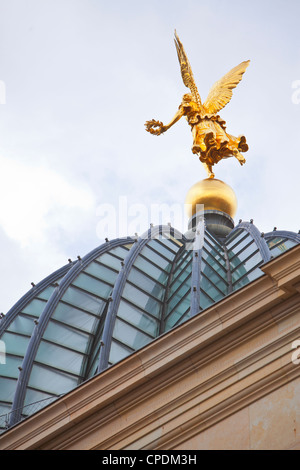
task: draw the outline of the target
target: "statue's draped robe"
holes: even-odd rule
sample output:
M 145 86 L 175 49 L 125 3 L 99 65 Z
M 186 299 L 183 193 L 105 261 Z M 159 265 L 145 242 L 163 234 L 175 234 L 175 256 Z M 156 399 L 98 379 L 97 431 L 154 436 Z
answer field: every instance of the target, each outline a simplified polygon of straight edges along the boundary
M 181 108 L 188 122 L 192 129 L 193 139 L 193 145 L 192 149 L 193 153 L 200 155 L 200 161 L 209 165 L 213 165 L 219 162 L 221 159 L 230 157 L 234 155 L 236 151 L 240 151 L 244 152 L 248 150 L 248 147 L 245 136 L 234 137 L 226 132 L 225 121 L 222 120 L 219 115 L 201 113 L 200 109 L 196 102 L 183 100 L 179 108 Z

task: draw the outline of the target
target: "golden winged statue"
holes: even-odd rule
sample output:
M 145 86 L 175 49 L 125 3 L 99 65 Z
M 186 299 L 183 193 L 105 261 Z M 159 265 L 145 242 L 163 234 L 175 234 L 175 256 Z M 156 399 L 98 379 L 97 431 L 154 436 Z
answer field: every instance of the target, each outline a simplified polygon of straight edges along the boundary
M 165 125 L 161 122 L 153 119 L 145 123 L 146 130 L 152 134 L 159 135 L 165 132 L 183 116 L 186 116 L 188 123 L 191 127 L 193 138 L 192 152 L 198 155 L 206 170 L 209 178 L 214 178 L 214 174 L 212 170 L 212 166 L 224 158 L 235 157 L 242 166 L 246 162 L 245 157 L 240 153 L 248 150 L 245 136 L 241 135 L 237 137 L 231 135 L 226 132 L 226 124 L 217 113 L 230 101 L 233 93 L 232 90 L 237 86 L 250 62 L 249 60 L 241 63 L 230 71 L 214 84 L 209 93 L 206 101 L 202 103 L 194 78 L 190 64 L 180 39 L 175 30 L 175 43 L 178 57 L 181 69 L 181 73 L 184 85 L 190 90 L 190 93 L 184 95 L 182 101 L 176 114 L 169 124 Z

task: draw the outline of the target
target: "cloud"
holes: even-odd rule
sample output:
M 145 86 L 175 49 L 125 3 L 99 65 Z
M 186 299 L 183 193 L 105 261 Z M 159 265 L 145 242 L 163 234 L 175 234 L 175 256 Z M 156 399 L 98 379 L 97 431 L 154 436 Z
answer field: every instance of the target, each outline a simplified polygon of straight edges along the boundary
M 77 188 L 63 178 L 63 176 L 44 166 L 35 166 L 22 163 L 18 161 L 0 157 L 1 174 L 0 179 L 0 224 L 7 235 L 24 247 L 31 243 L 39 243 L 47 238 L 47 231 L 53 225 L 58 225 L 66 229 L 69 221 L 68 212 L 76 208 L 78 214 L 83 211 L 91 211 L 94 205 L 93 194 L 87 189 Z

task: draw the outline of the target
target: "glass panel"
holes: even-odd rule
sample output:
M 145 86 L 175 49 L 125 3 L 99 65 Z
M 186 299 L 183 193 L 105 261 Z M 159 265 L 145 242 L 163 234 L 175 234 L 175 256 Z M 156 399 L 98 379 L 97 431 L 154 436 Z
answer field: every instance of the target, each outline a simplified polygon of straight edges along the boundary
M 156 251 L 161 254 L 165 257 L 169 259 L 171 262 L 174 258 L 176 253 L 175 252 L 172 247 L 172 251 L 170 251 L 166 245 L 165 240 L 162 241 L 152 240 L 148 243 L 148 246 L 152 248 Z
M 25 398 L 26 404 L 23 408 L 22 412 L 22 416 L 30 416 L 51 403 L 55 400 L 57 399 L 57 397 L 49 396 L 49 394 L 43 393 L 33 390 L 27 389 L 26 397 Z
M 128 279 L 130 281 L 134 284 L 155 297 L 160 300 L 162 300 L 165 291 L 164 287 L 161 286 L 156 282 L 139 271 L 137 270 L 133 267 L 130 272 Z
M 12 402 L 13 400 L 16 389 L 16 380 L 7 378 L 4 378 L 0 377 L 0 399 L 1 401 Z
M 213 256 L 213 254 L 206 251 L 206 249 L 202 249 L 202 257 L 206 262 L 208 264 L 223 277 L 227 278 L 226 277 L 225 259 L 219 259 L 222 257 L 218 256 Z M 220 262 L 221 260 L 221 265 L 219 264 Z
M 173 237 L 169 237 L 171 238 L 166 238 L 160 239 L 160 242 L 164 245 L 175 254 L 176 254 L 183 244 L 182 241 L 174 239 Z
M 191 314 L 190 309 L 188 309 L 185 314 L 183 314 L 179 321 L 178 320 L 177 325 L 179 325 L 183 323 L 191 318 Z M 200 308 L 199 306 L 199 310 L 200 312 Z
M 6 406 L 8 405 L 1 404 L 0 407 L 0 434 L 7 429 L 8 425 L 8 419 L 9 419 L 7 415 L 9 412 L 11 408 L 11 406 Z
M 233 257 L 231 257 L 230 262 L 231 263 L 235 266 L 238 262 L 242 262 L 243 261 L 254 252 L 258 250 L 258 246 L 254 243 L 253 239 L 247 246 L 240 251 Z
M 146 246 L 142 249 L 141 254 L 143 255 L 157 265 L 162 269 L 168 272 L 170 271 L 171 267 L 171 262 L 163 258 L 157 253 L 152 250 Z
M 62 322 L 79 328 L 87 332 L 91 332 L 95 323 L 96 319 L 95 317 L 89 314 L 84 312 L 64 303 L 60 302 L 54 312 L 53 317 L 54 318 Z
M 168 274 L 161 270 L 159 267 L 155 266 L 141 256 L 139 256 L 136 260 L 134 264 L 137 267 L 145 272 L 147 272 L 147 274 L 153 278 L 158 280 L 161 284 L 165 285 L 167 281 L 168 277 Z
M 216 247 L 221 248 L 221 246 L 220 242 L 218 238 L 214 236 L 213 232 L 209 231 L 206 227 L 205 229 L 205 239 L 209 241 L 209 243 L 213 245 L 214 246 L 218 246 Z
M 191 286 L 190 284 L 191 272 L 187 271 L 183 271 L 180 276 L 177 277 L 170 287 L 169 296 L 170 298 L 176 290 L 183 284 L 190 288 Z
M 92 275 L 109 283 L 114 284 L 118 273 L 110 269 L 95 262 L 93 262 L 89 264 L 89 265 L 84 271 Z
M 241 265 L 241 267 L 236 269 L 232 274 L 232 281 L 235 282 L 245 273 L 249 271 L 256 265 L 262 261 L 262 260 L 259 250 L 257 253 Z
M 235 284 L 234 283 L 233 289 L 234 291 L 240 288 L 259 277 L 263 275 L 263 272 L 259 269 L 261 268 L 256 268 L 250 273 Z
M 66 349 L 50 343 L 48 343 L 42 340 L 39 347 L 35 360 L 44 364 L 78 375 L 80 372 L 83 356 L 80 354 Z
M 133 352 L 129 349 L 128 349 L 124 346 L 122 346 L 114 341 L 112 341 L 110 352 L 109 362 L 113 364 L 117 362 L 130 355 Z
M 122 318 L 126 320 L 132 324 L 135 325 L 149 334 L 155 336 L 157 335 L 158 326 L 158 322 L 144 313 L 140 310 L 124 301 L 125 300 L 121 300 L 118 312 L 118 317 Z
M 227 288 L 226 273 L 223 273 L 225 279 L 221 279 L 212 268 L 208 265 L 202 259 L 201 263 L 201 267 L 202 271 L 205 275 L 211 282 L 213 284 L 218 287 L 218 289 L 222 291 L 225 296 L 227 293 Z
M 49 394 L 44 392 L 39 391 L 30 389 L 31 388 L 27 388 L 24 404 L 25 406 L 30 405 L 34 403 L 39 401 L 43 401 L 44 406 L 45 406 L 53 400 L 53 398 L 57 398 L 50 395 L 49 397 Z
M 271 251 L 271 253 L 274 257 L 278 256 L 287 250 L 291 248 L 297 244 L 295 241 L 287 239 L 286 240 L 282 239 L 281 240 L 281 243 L 278 244 L 274 247 L 275 244 L 279 242 L 280 242 L 280 239 L 278 238 L 277 237 L 277 242 L 275 242 L 276 239 L 271 241 L 268 241 L 268 244 Z
M 209 307 L 214 303 L 210 298 L 206 296 L 205 292 L 201 291 L 200 294 L 200 305 L 201 309 L 205 310 L 205 309 Z
M 176 307 L 166 320 L 165 331 L 167 331 L 172 328 L 185 313 L 186 311 L 190 309 L 190 295 L 187 295 Z
M 190 284 L 185 283 L 182 287 L 181 287 L 171 299 L 168 303 L 167 314 L 171 311 L 172 311 L 175 306 L 179 303 L 183 296 L 185 296 L 190 289 L 191 288 Z
M 132 245 L 133 243 L 128 243 L 130 244 L 122 245 L 123 250 L 124 248 L 128 250 L 132 247 Z
M 11 410 L 11 405 L 0 404 L 0 426 L 1 432 L 2 434 L 3 430 L 7 429 L 8 425 L 9 418 L 8 414 Z
M 48 286 L 48 287 L 38 294 L 37 297 L 38 298 L 46 300 L 48 300 L 52 294 L 55 288 L 54 286 Z
M 189 261 L 189 265 L 184 262 L 184 264 L 180 266 L 180 269 L 178 269 L 175 271 L 174 272 L 170 286 L 173 286 L 173 284 L 179 281 L 179 282 L 183 282 L 186 278 L 187 274 L 191 274 L 192 270 L 192 260 L 190 257 Z
M 184 252 L 182 256 L 178 258 L 177 262 L 175 264 L 173 271 L 173 278 L 175 278 L 178 274 L 180 272 L 186 268 L 192 261 L 192 252 L 188 252 L 186 255 L 185 252 Z
M 108 253 L 106 253 L 97 259 L 102 263 L 119 271 L 121 267 L 121 260 L 124 259 L 117 258 L 113 256 Z
M 57 323 L 50 320 L 50 321 L 45 331 L 43 338 L 47 339 L 54 342 L 71 348 L 77 351 L 82 352 L 86 352 L 88 344 L 90 340 L 90 335 L 78 332 L 69 327 L 62 325 L 57 324 Z
M 204 245 L 205 250 L 203 250 L 202 254 L 202 258 L 203 256 L 205 260 L 207 256 L 207 253 L 209 253 L 212 258 L 216 260 L 226 269 L 226 263 L 224 255 L 224 251 L 219 248 L 218 245 L 211 246 L 207 241 L 205 238 Z
M 281 242 L 284 242 L 286 239 L 282 237 L 275 237 L 270 239 L 270 238 L 266 240 L 269 247 L 270 248 L 275 245 Z
M 175 281 L 170 287 L 169 292 L 169 296 L 168 301 L 172 301 L 173 300 L 173 296 L 174 294 L 178 296 L 178 292 L 180 296 L 181 295 L 187 290 L 191 288 L 191 272 L 185 273 L 187 272 L 183 271 L 181 276 L 178 277 Z
M 38 317 L 40 316 L 44 309 L 46 305 L 46 302 L 38 299 L 33 299 L 28 305 L 22 309 L 22 312 L 25 313 Z
M 233 246 L 247 234 L 247 231 L 243 230 L 244 229 L 239 229 L 239 230 L 229 237 L 229 239 L 226 243 L 227 248 L 228 250 Z
M 21 333 L 31 336 L 33 329 L 35 325 L 33 319 L 34 318 L 29 318 L 21 314 L 19 314 L 14 320 L 9 327 L 8 330 L 9 331 Z
M 235 254 L 239 253 L 245 246 L 252 242 L 254 243 L 254 241 L 250 235 L 248 235 L 238 243 L 239 244 L 235 246 L 228 251 L 228 256 L 230 261 L 235 255 Z
M 30 338 L 31 337 L 26 337 L 18 335 L 13 333 L 7 332 L 5 332 L 2 337 L 2 341 L 4 341 L 6 349 L 6 354 L 10 354 L 23 356 L 27 348 Z M 2 366 L 0 363 L 0 367 L 2 368 Z M 0 372 L 1 374 L 1 369 Z
M 59 395 L 67 392 L 72 389 L 76 387 L 78 383 L 78 379 L 69 375 L 66 373 L 49 369 L 40 365 L 34 364 L 32 368 L 28 385 L 31 387 L 46 391 L 53 394 Z
M 127 345 L 132 349 L 137 350 L 147 344 L 151 341 L 150 337 L 144 334 L 133 327 L 125 323 L 117 318 L 115 324 L 113 333 L 113 337 L 123 343 Z
M 222 295 L 209 280 L 202 276 L 201 285 L 202 290 L 215 302 L 216 302 L 223 298 L 227 293 L 227 292 Z
M 73 286 L 74 285 L 83 289 L 89 292 L 104 298 L 108 297 L 112 290 L 112 286 L 103 283 L 95 279 L 90 276 L 86 275 L 85 273 L 81 273 L 73 282 Z
M 158 317 L 160 312 L 161 304 L 157 301 L 151 298 L 146 294 L 145 294 L 130 284 L 126 283 L 123 293 L 123 297 L 141 308 L 145 310 L 154 316 Z
M 104 303 L 99 299 L 96 298 L 90 294 L 81 291 L 73 287 L 69 287 L 64 295 L 62 299 L 71 304 L 84 309 L 92 313 L 97 314 L 102 311 Z
M 99 348 L 97 354 L 95 357 L 92 363 L 89 368 L 88 373 L 86 378 L 88 379 L 89 378 L 93 376 L 97 373 L 97 369 L 99 360 Z
M 128 255 L 128 251 L 130 251 L 124 246 L 119 246 L 110 250 L 110 253 L 112 253 L 117 256 L 118 256 L 123 259 Z M 102 261 L 102 257 L 101 256 L 97 259 L 101 261 Z
M 22 359 L 21 357 L 17 357 L 11 356 L 8 354 L 6 354 L 6 358 L 5 359 L 6 363 L 5 364 L 1 364 L 0 369 L 0 375 L 3 377 L 18 378 L 20 372 L 18 369 L 19 365 L 20 367 L 22 363 Z

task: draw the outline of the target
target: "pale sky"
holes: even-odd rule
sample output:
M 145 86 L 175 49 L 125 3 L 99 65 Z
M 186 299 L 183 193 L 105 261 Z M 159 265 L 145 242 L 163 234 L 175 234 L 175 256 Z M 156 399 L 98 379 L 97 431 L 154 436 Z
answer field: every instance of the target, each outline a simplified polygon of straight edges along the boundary
M 215 165 L 215 175 L 230 185 L 237 195 L 238 207 L 235 221 L 253 219 L 260 231 L 267 232 L 274 228 L 296 231 L 300 230 L 299 211 L 299 186 L 300 154 L 298 147 L 300 116 L 300 0 L 155 0 L 151 1 L 137 0 L 0 0 L 0 233 L 1 265 L 0 311 L 5 313 L 31 286 L 78 255 L 82 256 L 102 243 L 106 235 L 100 222 L 103 207 L 113 207 L 117 218 L 126 198 L 129 217 L 139 208 L 150 209 L 155 204 L 183 205 L 189 187 L 207 176 L 201 163 L 191 152 L 192 136 L 186 120 L 180 121 L 164 135 L 157 137 L 145 132 L 144 121 L 154 118 L 167 123 L 175 113 L 186 89 L 183 85 L 173 39 L 174 28 L 185 46 L 203 102 L 212 84 L 243 60 L 252 60 L 242 81 L 234 91 L 232 100 L 220 114 L 226 121 L 228 132 L 234 135 L 245 134 L 249 145 L 245 164 L 242 168 L 234 158 Z M 124 232 L 115 235 L 131 235 L 132 224 L 117 220 Z M 140 233 L 149 227 L 142 225 Z

